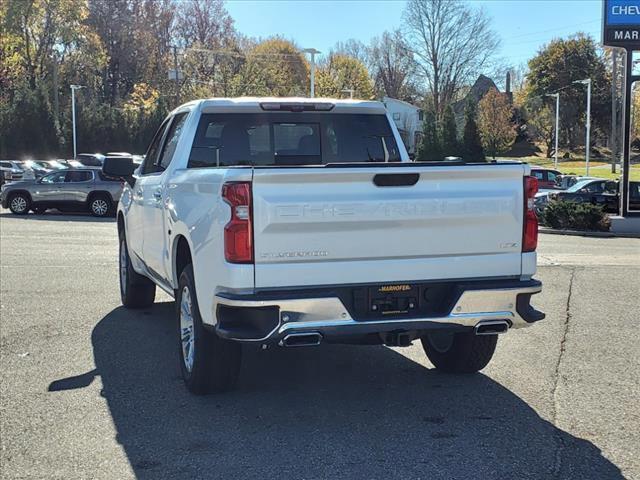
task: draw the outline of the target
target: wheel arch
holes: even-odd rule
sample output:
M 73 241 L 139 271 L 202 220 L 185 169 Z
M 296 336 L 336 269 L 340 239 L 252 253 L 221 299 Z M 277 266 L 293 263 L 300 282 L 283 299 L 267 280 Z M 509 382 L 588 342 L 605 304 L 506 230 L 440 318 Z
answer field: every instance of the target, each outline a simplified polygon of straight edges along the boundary
M 120 211 L 117 214 L 117 226 L 118 236 L 126 235 L 125 224 L 124 214 Z
M 179 234 L 174 237 L 172 252 L 173 250 L 172 263 L 172 278 L 174 286 L 178 286 L 180 274 L 186 265 L 192 262 L 192 249 L 185 235 Z
M 87 203 L 90 204 L 93 199 L 97 196 L 104 197 L 106 197 L 113 206 L 113 199 L 109 191 L 103 190 L 96 190 L 90 192 L 87 198 Z
M 7 193 L 7 199 L 10 201 L 14 196 L 18 194 L 22 194 L 26 195 L 29 200 L 29 202 L 33 203 L 33 199 L 30 192 L 28 190 L 22 189 L 15 189 L 17 190 L 12 190 L 8 192 Z

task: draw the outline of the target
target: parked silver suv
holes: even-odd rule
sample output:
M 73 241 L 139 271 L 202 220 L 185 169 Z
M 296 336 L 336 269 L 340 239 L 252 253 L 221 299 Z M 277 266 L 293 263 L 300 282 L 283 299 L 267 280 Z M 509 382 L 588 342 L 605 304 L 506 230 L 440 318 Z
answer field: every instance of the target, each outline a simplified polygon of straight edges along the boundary
M 8 208 L 15 214 L 22 215 L 32 211 L 39 214 L 50 208 L 55 208 L 62 211 L 88 211 L 96 216 L 105 216 L 113 212 L 122 192 L 122 180 L 107 176 L 98 169 L 86 168 L 84 169 L 71 169 L 51 173 L 36 180 L 13 182 L 3 185 L 0 191 L 0 199 L 3 208 Z

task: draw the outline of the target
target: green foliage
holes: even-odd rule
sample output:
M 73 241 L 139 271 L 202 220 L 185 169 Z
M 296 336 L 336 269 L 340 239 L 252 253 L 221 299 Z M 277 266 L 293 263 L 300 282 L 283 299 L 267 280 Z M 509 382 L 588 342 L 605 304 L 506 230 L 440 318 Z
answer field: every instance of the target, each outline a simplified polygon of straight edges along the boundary
M 443 156 L 458 156 L 460 152 L 459 144 L 457 136 L 457 129 L 454 112 L 452 107 L 449 104 L 445 109 L 439 131 L 439 138 Z
M 233 81 L 233 95 L 278 96 L 297 96 L 304 95 L 308 92 L 309 78 L 309 67 L 298 47 L 291 42 L 275 36 L 259 43 L 247 51 L 246 61 Z
M 248 39 L 237 32 L 223 0 L 191 0 L 186 2 L 171 0 L 19 0 L 0 3 L 0 157 L 8 158 L 70 156 L 72 152 L 71 83 L 86 87 L 76 92 L 77 132 L 78 151 L 101 152 L 121 150 L 142 154 L 167 112 L 184 102 L 199 98 L 243 96 L 307 96 L 309 87 L 309 64 L 297 45 L 278 36 L 259 41 Z M 354 88 L 357 98 L 373 98 L 373 84 L 364 65 L 350 56 L 340 55 L 332 59 L 325 73 L 331 96 L 343 96 L 342 88 Z M 168 78 L 169 70 L 177 68 L 181 75 L 178 81 Z
M 331 54 L 327 62 L 319 68 L 316 74 L 316 95 L 320 97 L 332 97 L 337 98 L 344 97 L 346 93 L 344 90 L 351 89 L 355 90 L 352 97 L 362 99 L 372 99 L 374 95 L 374 90 L 373 85 L 366 68 L 362 62 L 355 58 L 342 54 Z
M 562 143 L 572 148 L 576 141 L 582 141 L 586 116 L 586 85 L 573 84 L 574 81 L 590 78 L 592 82 L 592 99 L 591 112 L 593 127 L 604 132 L 609 132 L 611 121 L 610 79 L 603 58 L 599 55 L 596 43 L 592 38 L 580 33 L 567 39 L 554 40 L 547 45 L 528 63 L 530 71 L 527 77 L 527 94 L 530 99 L 550 93 L 561 91 L 560 125 L 564 136 Z
M 417 150 L 416 160 L 421 161 L 443 161 L 443 156 L 442 151 L 437 130 L 436 116 L 434 111 L 431 109 L 427 109 L 424 114 L 424 118 L 422 132 L 422 138 Z
M 549 158 L 552 156 L 555 145 L 555 113 L 549 106 L 544 105 L 538 108 L 533 108 L 528 111 L 528 121 L 527 119 L 528 132 L 533 139 L 544 144 L 546 148 L 546 157 Z
M 566 229 L 584 231 L 609 231 L 610 223 L 609 217 L 604 213 L 602 207 L 588 203 L 580 203 L 564 201 L 551 201 L 540 216 L 540 222 L 545 225 L 555 229 Z
M 482 144 L 486 152 L 495 159 L 496 155 L 504 152 L 509 149 L 515 140 L 516 136 L 515 127 L 512 122 L 513 110 L 507 97 L 494 89 L 491 89 L 482 99 L 479 104 L 478 117 L 478 125 Z
M 477 126 L 476 119 L 477 114 L 475 102 L 470 98 L 465 107 L 465 112 L 464 116 L 465 120 L 463 133 L 462 150 L 462 154 L 465 161 L 474 162 L 486 161 L 485 156 Z

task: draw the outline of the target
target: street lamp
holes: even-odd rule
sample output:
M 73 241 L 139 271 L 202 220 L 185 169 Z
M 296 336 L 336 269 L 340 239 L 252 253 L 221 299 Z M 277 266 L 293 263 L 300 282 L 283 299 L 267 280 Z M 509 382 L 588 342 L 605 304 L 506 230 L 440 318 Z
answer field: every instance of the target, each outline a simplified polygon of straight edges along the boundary
M 586 137 L 586 150 L 585 154 L 586 168 L 586 175 L 589 176 L 589 164 L 590 142 L 590 136 L 591 120 L 590 116 L 591 102 L 591 79 L 578 80 L 573 82 L 575 84 L 587 84 L 587 98 Z
M 70 85 L 72 97 L 72 111 L 73 145 L 73 158 L 75 159 L 77 155 L 76 146 L 76 121 L 75 98 L 75 90 L 77 90 L 86 87 L 79 85 L 74 85 Z
M 554 154 L 555 152 L 554 161 L 554 167 L 557 171 L 558 165 L 558 147 L 559 125 L 559 93 L 555 93 L 553 94 L 548 94 L 545 96 L 551 97 L 555 97 L 556 101 L 555 116 L 555 145 Z
M 310 53 L 310 98 L 314 98 L 315 94 L 315 55 L 322 53 L 314 48 L 307 48 L 302 50 L 303 53 Z

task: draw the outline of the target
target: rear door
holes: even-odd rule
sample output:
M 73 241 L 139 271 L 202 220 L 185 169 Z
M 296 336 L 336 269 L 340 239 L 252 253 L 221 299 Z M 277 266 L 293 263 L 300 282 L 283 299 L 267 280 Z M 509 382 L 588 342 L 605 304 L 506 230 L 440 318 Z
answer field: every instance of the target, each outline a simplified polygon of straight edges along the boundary
M 87 170 L 77 170 L 79 171 L 68 170 L 63 187 L 64 195 L 64 200 L 79 203 L 86 203 L 89 194 L 92 190 L 94 183 L 94 172 Z
M 132 200 L 127 215 L 127 241 L 130 252 L 134 254 L 141 259 L 143 258 L 143 242 L 145 195 L 150 195 L 150 190 L 157 181 L 154 177 L 158 177 L 162 173 L 157 171 L 155 165 L 161 150 L 162 144 L 169 120 L 167 119 L 160 127 L 156 133 L 148 149 L 143 163 L 138 171 L 138 177 L 133 188 Z
M 255 261 L 255 282 L 257 288 L 309 285 L 320 285 L 516 276 L 520 275 L 523 214 L 523 175 L 525 167 L 520 164 L 499 164 L 452 166 L 421 166 L 417 164 L 403 167 L 379 166 L 343 167 L 256 168 L 253 179 L 253 210 Z
M 177 144 L 189 112 L 183 112 L 173 116 L 170 123 L 158 158 L 153 168 L 156 174 L 150 176 L 146 179 L 143 197 L 144 209 L 143 217 L 144 229 L 144 239 L 143 246 L 144 260 L 148 267 L 162 279 L 168 280 L 165 261 L 168 255 L 167 248 L 167 237 L 165 212 L 166 208 L 164 200 L 166 196 L 166 183 L 162 174 L 168 167 L 173 159 Z

